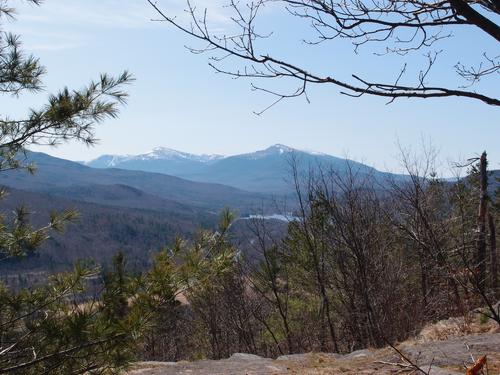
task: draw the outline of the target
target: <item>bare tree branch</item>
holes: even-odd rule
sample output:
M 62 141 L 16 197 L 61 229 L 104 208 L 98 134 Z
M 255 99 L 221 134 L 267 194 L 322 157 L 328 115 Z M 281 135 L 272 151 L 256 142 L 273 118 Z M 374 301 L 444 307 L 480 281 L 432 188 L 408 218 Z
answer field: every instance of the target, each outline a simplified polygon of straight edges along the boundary
M 305 41 L 311 45 L 339 38 L 346 38 L 352 41 L 356 52 L 360 46 L 369 43 L 386 43 L 385 51 L 379 55 L 394 53 L 404 55 L 410 52 L 428 48 L 439 41 L 452 36 L 451 27 L 477 27 L 500 41 L 499 26 L 475 9 L 478 3 L 459 0 L 443 1 L 400 0 L 396 1 L 380 0 L 369 1 L 357 0 L 258 0 L 241 3 L 230 1 L 228 7 L 234 15 L 230 18 L 237 31 L 229 35 L 214 35 L 207 22 L 207 10 L 200 17 L 195 6 L 188 0 L 186 11 L 190 18 L 190 24 L 186 25 L 166 12 L 154 0 L 147 0 L 162 19 L 193 38 L 206 43 L 204 48 L 188 48 L 194 53 L 211 53 L 210 66 L 217 72 L 236 78 L 265 79 L 287 79 L 299 81 L 297 88 L 284 93 L 252 84 L 252 88 L 276 96 L 275 101 L 262 111 L 255 112 L 259 115 L 284 99 L 307 95 L 307 88 L 312 84 L 330 84 L 340 88 L 342 94 L 354 97 L 370 95 L 388 98 L 390 103 L 399 98 L 423 98 L 462 97 L 477 100 L 490 105 L 500 106 L 500 99 L 462 87 L 454 88 L 430 84 L 426 81 L 440 51 L 428 51 L 425 55 L 428 59 L 428 64 L 418 75 L 415 84 L 403 84 L 407 70 L 406 63 L 392 82 L 386 83 L 352 74 L 352 80 L 344 80 L 332 75 L 321 74 L 268 53 L 259 53 L 257 44 L 259 40 L 269 38 L 271 34 L 260 34 L 256 29 L 255 24 L 262 8 L 269 4 L 282 4 L 292 16 L 309 21 L 317 35 L 317 40 Z M 486 77 L 498 72 L 498 61 L 487 58 L 488 67 L 468 68 L 458 62 L 455 66 L 457 73 L 471 85 Z M 499 15 L 497 0 L 481 2 L 480 7 Z M 245 62 L 244 68 L 227 68 L 231 58 Z

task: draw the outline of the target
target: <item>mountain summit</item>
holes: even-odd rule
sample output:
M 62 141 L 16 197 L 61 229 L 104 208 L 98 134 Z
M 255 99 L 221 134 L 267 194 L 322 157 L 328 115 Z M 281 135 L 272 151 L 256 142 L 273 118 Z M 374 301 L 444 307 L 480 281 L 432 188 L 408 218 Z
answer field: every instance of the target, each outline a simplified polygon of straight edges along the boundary
M 280 144 L 276 144 L 271 146 L 266 149 L 250 153 L 239 155 L 242 157 L 246 157 L 249 159 L 257 160 L 255 159 L 263 158 L 275 155 L 284 155 L 289 154 L 295 152 L 302 152 L 300 151 L 285 145 Z
M 291 188 L 290 184 L 285 181 L 289 179 L 289 162 L 292 155 L 296 156 L 301 165 L 305 167 L 321 165 L 341 172 L 347 170 L 348 163 L 364 173 L 382 173 L 366 165 L 322 153 L 300 150 L 281 144 L 275 144 L 265 149 L 250 153 L 229 156 L 215 155 L 199 155 L 187 153 L 163 147 L 158 147 L 147 153 L 138 155 L 104 155 L 85 164 L 95 168 L 115 168 L 160 173 L 171 175 L 198 182 L 220 183 L 249 191 L 271 193 L 283 193 L 290 192 Z
M 127 164 L 136 161 L 149 161 L 154 160 L 177 161 L 191 161 L 203 163 L 211 163 L 226 158 L 233 157 L 216 154 L 194 154 L 180 151 L 165 147 L 156 147 L 151 151 L 143 154 L 135 155 L 103 155 L 95 159 L 85 163 L 86 165 L 97 168 L 122 168 Z M 275 155 L 286 155 L 294 152 L 303 153 L 307 153 L 311 155 L 327 155 L 320 153 L 300 150 L 281 144 L 275 144 L 265 149 L 249 153 L 234 156 L 236 157 L 245 157 L 254 160 Z
M 164 147 L 155 147 L 152 151 L 142 155 L 135 156 L 129 156 L 129 158 L 138 158 L 142 160 L 155 159 L 172 160 L 176 160 L 183 159 L 196 161 L 201 162 L 208 162 L 220 159 L 225 156 L 219 155 L 209 155 L 205 154 L 199 155 L 183 152 L 168 148 Z
M 135 155 L 103 155 L 85 164 L 92 167 L 101 168 L 120 168 L 120 165 L 136 161 L 149 161 L 154 160 L 177 161 L 182 161 L 184 160 L 205 163 L 221 159 L 225 156 L 219 155 L 204 155 L 206 154 L 199 155 L 188 153 L 164 147 L 156 147 L 151 151 L 143 154 Z

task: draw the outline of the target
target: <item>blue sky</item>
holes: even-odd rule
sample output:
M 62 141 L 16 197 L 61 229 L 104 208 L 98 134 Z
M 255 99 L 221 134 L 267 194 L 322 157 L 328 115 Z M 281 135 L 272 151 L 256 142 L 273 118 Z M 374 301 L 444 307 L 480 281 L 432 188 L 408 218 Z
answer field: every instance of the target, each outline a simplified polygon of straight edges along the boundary
M 30 6 L 20 1 L 13 1 L 18 10 L 17 21 L 7 23 L 4 28 L 21 34 L 27 50 L 37 55 L 48 70 L 45 82 L 47 92 L 56 91 L 66 85 L 73 88 L 80 88 L 102 72 L 117 74 L 127 68 L 138 79 L 129 89 L 131 97 L 118 120 L 108 121 L 97 129 L 98 145 L 90 148 L 73 143 L 42 151 L 73 160 L 89 160 L 103 153 L 122 154 L 142 153 L 159 145 L 194 153 L 238 154 L 264 148 L 272 144 L 279 143 L 302 149 L 309 149 L 363 161 L 380 169 L 399 171 L 397 143 L 417 149 L 422 139 L 429 140 L 439 149 L 443 169 L 447 162 L 474 156 L 486 149 L 489 153 L 492 168 L 500 168 L 500 109 L 467 99 L 399 100 L 387 106 L 385 99 L 369 97 L 355 99 L 342 96 L 335 86 L 312 86 L 309 92 L 310 104 L 303 97 L 283 102 L 259 117 L 252 112 L 266 107 L 274 100 L 265 94 L 252 91 L 248 80 L 234 80 L 214 73 L 207 65 L 208 55 L 193 55 L 185 49 L 185 45 L 197 45 L 191 39 L 164 23 L 151 21 L 156 16 L 145 0 L 46 0 L 41 7 Z M 345 42 L 312 47 L 301 44 L 301 39 L 310 34 L 309 29 L 275 9 L 266 9 L 261 25 L 264 30 L 275 30 L 273 37 L 262 45 L 262 51 L 275 51 L 280 56 L 305 65 L 311 69 L 333 73 L 346 78 L 352 73 L 391 79 L 405 60 L 419 64 L 424 62 L 421 52 L 404 58 L 376 58 L 372 46 L 363 50 L 356 56 Z M 466 30 L 441 43 L 440 62 L 430 79 L 457 86 L 456 74 L 450 69 L 457 61 L 473 64 L 484 50 L 495 56 L 499 54 L 495 43 L 477 32 Z M 209 17 L 214 31 L 230 30 L 226 9 L 219 7 L 219 0 L 198 0 L 199 7 L 210 6 Z M 42 105 L 48 93 L 35 96 L 23 95 L 20 100 L 2 98 L 10 109 L 10 115 L 22 116 L 26 107 Z M 183 17 L 184 0 L 159 0 L 159 4 L 168 12 Z M 499 95 L 500 79 L 498 75 L 474 88 Z

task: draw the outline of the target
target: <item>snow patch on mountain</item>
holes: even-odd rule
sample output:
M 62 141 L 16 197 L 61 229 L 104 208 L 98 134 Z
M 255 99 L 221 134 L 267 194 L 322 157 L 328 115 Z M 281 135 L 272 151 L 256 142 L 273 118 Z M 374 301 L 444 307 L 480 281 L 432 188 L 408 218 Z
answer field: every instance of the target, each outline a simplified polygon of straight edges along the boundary
M 164 160 L 170 161 L 179 160 L 190 160 L 205 163 L 219 160 L 224 158 L 226 156 L 214 154 L 213 155 L 205 154 L 198 155 L 179 151 L 173 149 L 162 147 L 156 147 L 151 151 L 143 154 L 135 155 L 104 155 L 96 159 L 90 161 L 85 164 L 90 165 L 94 164 L 98 161 L 102 163 L 107 167 L 114 167 L 122 163 L 132 161 Z
M 163 147 L 157 147 L 147 153 L 136 155 L 105 155 L 84 164 L 92 166 L 107 167 L 118 167 L 123 163 L 133 161 L 148 161 L 153 160 L 178 161 L 185 160 L 203 163 L 213 163 L 223 159 L 234 157 L 244 158 L 250 160 L 257 160 L 272 156 L 285 156 L 294 152 L 306 153 L 315 156 L 329 156 L 326 154 L 314 151 L 299 150 L 282 144 L 275 144 L 263 150 L 245 154 L 229 156 L 214 154 L 204 154 L 198 155 L 180 151 L 174 149 Z
M 252 160 L 256 160 L 271 156 L 278 155 L 283 155 L 298 151 L 298 150 L 282 144 L 276 144 L 271 146 L 266 149 L 254 152 L 241 155 L 236 155 L 244 158 Z
M 199 155 L 183 152 L 176 150 L 168 148 L 162 147 L 156 147 L 151 151 L 145 154 L 136 156 L 141 159 L 139 160 L 156 159 L 167 160 L 184 159 L 202 162 L 207 162 L 221 159 L 226 156 L 214 154 L 203 154 Z

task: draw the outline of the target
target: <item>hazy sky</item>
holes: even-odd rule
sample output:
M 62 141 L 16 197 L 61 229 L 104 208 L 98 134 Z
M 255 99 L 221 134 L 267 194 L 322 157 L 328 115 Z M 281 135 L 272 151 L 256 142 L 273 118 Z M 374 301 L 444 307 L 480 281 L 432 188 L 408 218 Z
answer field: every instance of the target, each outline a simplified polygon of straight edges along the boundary
M 265 94 L 252 91 L 248 80 L 235 80 L 214 73 L 207 65 L 208 55 L 193 55 L 183 47 L 198 44 L 165 23 L 150 21 L 157 17 L 145 0 L 46 0 L 41 7 L 30 6 L 20 1 L 11 1 L 18 9 L 17 21 L 6 24 L 5 29 L 21 33 L 27 50 L 37 55 L 48 70 L 45 82 L 47 92 L 55 91 L 65 86 L 80 88 L 102 72 L 117 74 L 128 68 L 138 80 L 129 88 L 130 101 L 117 120 L 109 121 L 98 128 L 97 133 L 100 143 L 91 149 L 74 143 L 43 151 L 58 156 L 75 160 L 89 160 L 103 153 L 122 154 L 143 153 L 159 145 L 194 153 L 234 154 L 252 151 L 277 143 L 341 156 L 345 155 L 383 169 L 398 170 L 398 142 L 416 147 L 422 138 L 430 139 L 439 150 L 442 160 L 456 160 L 474 156 L 486 148 L 493 168 L 500 168 L 500 109 L 467 99 L 399 100 L 389 105 L 381 98 L 365 97 L 354 99 L 340 95 L 338 88 L 331 86 L 312 86 L 309 91 L 310 105 L 302 98 L 282 102 L 261 116 L 252 113 L 266 107 L 274 100 Z M 404 61 L 423 63 L 424 58 L 421 53 L 399 58 L 375 57 L 372 49 L 366 48 L 357 55 L 352 53 L 352 48 L 341 42 L 316 47 L 306 46 L 299 41 L 310 31 L 275 9 L 267 9 L 260 25 L 266 31 L 275 30 L 273 37 L 262 45 L 262 52 L 276 50 L 279 55 L 313 69 L 348 78 L 351 73 L 365 74 L 393 80 Z M 495 56 L 499 54 L 496 42 L 478 32 L 467 30 L 441 43 L 440 63 L 430 77 L 443 83 L 457 82 L 455 73 L 450 68 L 459 61 L 470 65 L 485 51 Z M 218 0 L 197 0 L 201 8 L 208 4 L 211 8 L 209 16 L 213 30 L 222 32 L 230 27 L 226 17 L 228 10 L 216 7 Z M 42 105 L 48 93 L 35 96 L 22 96 L 20 100 L 1 98 L 13 115 L 22 115 L 27 106 Z M 500 73 L 473 89 L 499 96 Z M 183 17 L 184 0 L 159 0 L 159 4 L 168 12 Z

